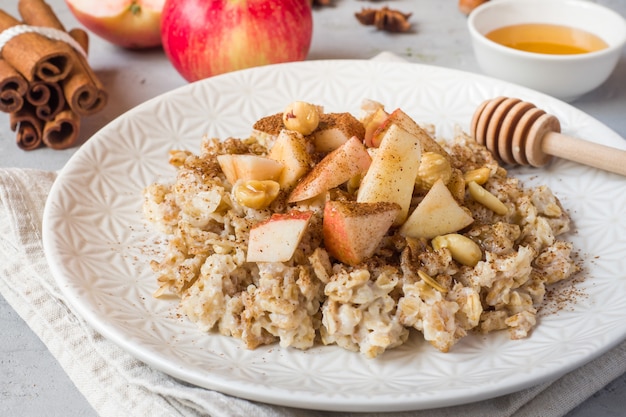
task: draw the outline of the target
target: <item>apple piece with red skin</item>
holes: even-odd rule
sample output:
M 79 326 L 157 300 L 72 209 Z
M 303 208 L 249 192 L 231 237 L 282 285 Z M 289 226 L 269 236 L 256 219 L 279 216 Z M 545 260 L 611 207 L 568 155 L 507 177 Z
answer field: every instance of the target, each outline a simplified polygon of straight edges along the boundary
M 250 229 L 246 261 L 250 262 L 288 262 L 292 257 L 306 231 L 310 221 L 313 215 L 313 211 L 303 211 L 293 210 L 286 213 L 275 213 L 268 219 L 257 224 Z
M 303 136 L 296 132 L 283 129 L 279 134 L 269 152 L 268 157 L 282 164 L 284 167 L 278 179 L 281 189 L 290 189 L 296 185 L 297 181 L 301 178 L 311 169 L 312 161 L 311 157 L 307 148 L 307 144 Z
M 402 110 L 398 108 L 391 113 L 389 115 L 372 134 L 370 147 L 379 147 L 384 136 L 389 127 L 394 124 L 400 127 L 418 138 L 421 144 L 422 152 L 433 152 L 449 157 L 448 153 L 422 128 L 407 114 Z
M 215 0 L 166 0 L 163 12 L 161 28 L 162 43 L 167 56 L 177 71 L 189 82 L 232 71 L 265 65 L 303 60 L 307 57 L 312 39 L 313 23 L 310 0 L 241 0 L 237 1 Z
M 369 203 L 361 203 L 353 201 L 338 201 L 327 201 L 324 208 L 323 227 L 324 245 L 329 254 L 339 261 L 351 265 L 356 265 L 373 255 L 379 244 L 390 228 L 401 209 L 398 204 L 389 202 Z
M 157 47 L 161 45 L 161 34 L 160 27 L 162 12 L 165 0 L 65 0 L 68 8 L 78 21 L 90 31 L 109 42 L 128 49 L 137 49 Z
M 350 113 L 345 112 L 343 113 L 325 113 L 321 114 L 319 123 L 317 128 L 310 136 L 316 151 L 323 153 L 327 153 L 333 151 L 354 136 L 363 139 L 365 132 L 363 124 Z
M 284 167 L 282 163 L 272 159 L 258 155 L 248 154 L 223 154 L 217 156 L 218 162 L 228 181 L 234 185 L 239 180 L 278 180 Z
M 371 165 L 362 180 L 357 193 L 357 202 L 390 202 L 397 203 L 402 209 L 398 214 L 394 225 L 398 226 L 403 223 L 407 216 L 412 198 L 421 158 L 421 147 L 419 138 L 395 124 L 390 125 L 385 134 L 380 146 L 373 155 Z
M 336 128 L 327 129 L 319 130 L 315 132 L 311 135 L 312 141 L 316 151 L 322 153 L 327 153 L 333 151 L 347 141 L 350 137 L 340 130 Z
M 306 200 L 317 196 L 331 189 L 336 187 L 349 180 L 356 175 L 366 172 L 371 163 L 371 158 L 365 147 L 359 138 L 354 136 L 345 143 L 327 155 L 306 174 L 298 183 L 288 198 L 288 202 L 291 203 Z
M 388 120 L 389 114 L 382 108 L 377 108 L 363 123 L 365 128 L 364 141 L 365 145 L 369 147 L 378 147 L 380 143 L 377 141 L 374 145 L 373 139 L 375 134 L 383 123 L 384 123 Z M 381 137 L 380 135 L 376 138 L 379 139 Z

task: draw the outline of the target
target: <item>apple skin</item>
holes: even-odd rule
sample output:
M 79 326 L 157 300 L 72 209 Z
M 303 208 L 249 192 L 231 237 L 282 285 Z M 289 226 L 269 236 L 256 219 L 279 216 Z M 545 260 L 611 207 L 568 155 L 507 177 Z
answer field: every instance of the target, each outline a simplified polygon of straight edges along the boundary
M 313 211 L 303 211 L 293 210 L 286 213 L 275 213 L 268 219 L 259 223 L 252 227 L 250 231 L 246 262 L 288 262 L 292 257 L 306 231 L 310 221 L 313 215 Z
M 372 134 L 369 146 L 375 147 L 379 147 L 386 132 L 393 123 L 418 138 L 423 152 L 434 152 L 449 158 L 449 156 L 445 150 L 423 129 L 407 114 L 402 109 L 398 108 L 391 113 L 386 119 L 382 121 L 376 130 Z
M 366 172 L 371 164 L 371 158 L 365 147 L 359 138 L 354 136 L 345 143 L 327 155 L 317 164 L 313 168 L 296 186 L 288 198 L 289 203 L 306 200 L 317 196 L 349 180 L 356 175 Z
M 283 168 L 278 179 L 281 189 L 289 189 L 295 185 L 299 179 L 309 171 L 311 163 L 311 157 L 308 152 L 306 142 L 300 133 L 283 129 L 279 134 L 270 150 L 268 157 L 282 164 Z
M 367 203 L 361 203 L 353 201 L 327 201 L 324 208 L 323 227 L 324 244 L 330 255 L 340 261 L 353 266 L 358 264 L 373 254 L 382 239 L 392 225 L 401 208 L 398 204 L 389 202 Z
M 310 0 L 241 0 L 237 1 L 219 0 L 166 0 L 163 11 L 161 26 L 162 43 L 165 53 L 177 71 L 189 82 L 232 71 L 270 64 L 305 60 L 312 40 L 313 22 Z
M 161 45 L 160 25 L 163 7 L 165 0 L 66 0 L 67 6 L 77 20 L 91 32 L 111 43 L 124 48 L 133 49 L 140 49 L 157 47 Z
M 399 227 L 407 217 L 412 198 L 421 157 L 421 146 L 419 137 L 407 131 L 395 123 L 391 123 L 389 127 L 386 129 L 377 152 L 373 156 L 371 165 L 362 180 L 357 193 L 357 202 L 393 202 L 398 204 L 401 208 L 394 224 Z

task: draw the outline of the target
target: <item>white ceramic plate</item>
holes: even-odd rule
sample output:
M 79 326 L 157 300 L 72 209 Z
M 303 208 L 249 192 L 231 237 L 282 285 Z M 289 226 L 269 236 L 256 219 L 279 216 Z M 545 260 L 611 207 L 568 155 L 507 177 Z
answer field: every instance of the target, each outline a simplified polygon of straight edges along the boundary
M 584 262 L 584 280 L 561 292 L 566 304 L 543 309 L 538 326 L 530 338 L 511 342 L 506 333 L 468 336 L 445 355 L 418 338 L 373 360 L 332 346 L 301 351 L 270 346 L 247 351 L 238 340 L 199 332 L 192 323 L 176 315 L 176 301 L 155 300 L 151 295 L 157 285 L 147 262 L 154 257 L 160 236 L 141 220 L 141 189 L 151 182 L 174 175 L 167 163 L 167 150 L 184 148 L 197 151 L 202 136 L 246 136 L 257 118 L 282 110 L 286 104 L 297 99 L 322 104 L 327 111 L 352 111 L 356 116 L 363 97 L 381 101 L 389 109 L 401 107 L 418 121 L 436 125 L 441 136 L 451 138 L 456 124 L 467 130 L 473 111 L 482 100 L 505 94 L 531 101 L 559 118 L 566 133 L 621 148 L 626 144 L 615 132 L 569 105 L 533 91 L 488 78 L 457 71 L 412 64 L 365 61 L 314 61 L 246 70 L 191 84 L 149 101 L 118 118 L 95 135 L 71 159 L 52 188 L 45 212 L 43 236 L 46 254 L 54 274 L 68 301 L 95 329 L 139 359 L 171 375 L 194 384 L 244 398 L 288 406 L 343 411 L 388 411 L 431 408 L 471 402 L 513 392 L 557 377 L 593 359 L 626 337 L 624 298 L 626 294 L 626 182 L 621 177 L 560 160 L 543 170 L 519 169 L 512 171 L 530 184 L 548 183 L 574 218 L 575 232 L 569 236 Z

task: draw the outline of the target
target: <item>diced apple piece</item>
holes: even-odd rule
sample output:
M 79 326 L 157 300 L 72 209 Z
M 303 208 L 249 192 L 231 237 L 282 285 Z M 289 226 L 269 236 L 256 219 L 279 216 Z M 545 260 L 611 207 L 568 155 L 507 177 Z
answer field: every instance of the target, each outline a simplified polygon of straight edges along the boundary
M 364 177 L 358 190 L 357 197 L 357 202 L 390 202 L 397 203 L 401 208 L 393 224 L 398 225 L 403 223 L 407 216 L 414 188 L 421 157 L 421 147 L 419 139 L 414 135 L 392 123 L 387 130 L 379 148 L 374 154 L 371 165 Z
M 374 144 L 373 140 L 375 132 L 379 129 L 382 124 L 388 119 L 389 115 L 383 108 L 379 108 L 363 122 L 365 130 L 364 138 L 364 142 L 366 146 L 371 147 L 375 147 L 379 146 L 379 143 Z
M 379 109 L 384 109 L 384 104 L 378 101 L 368 98 L 364 98 L 361 103 L 360 107 L 361 113 L 360 117 L 360 121 L 363 122 L 374 113 Z
M 326 249 L 333 257 L 342 262 L 352 265 L 358 264 L 372 255 L 387 232 L 392 225 L 400 209 L 399 204 L 386 202 L 372 203 L 362 203 L 351 201 L 327 201 L 324 209 L 323 226 L 324 245 Z
M 364 136 L 365 130 L 361 122 L 349 113 L 328 113 L 320 115 L 320 121 L 318 127 L 310 136 L 316 151 L 324 153 L 330 152 L 337 148 L 350 139 L 355 136 L 362 140 Z
M 282 113 L 278 113 L 272 115 L 263 117 L 255 122 L 252 129 L 251 137 L 257 140 L 262 145 L 269 149 L 273 145 L 281 130 L 285 128 L 282 119 Z
M 371 147 L 371 138 L 373 133 L 389 115 L 386 111 L 383 104 L 374 100 L 366 98 L 362 100 L 361 107 L 360 105 L 361 113 L 359 118 L 365 129 L 364 143 L 369 147 Z
M 235 184 L 239 180 L 257 180 L 261 181 L 268 180 L 277 180 L 283 169 L 283 164 L 273 159 L 257 155 L 247 154 L 223 154 L 217 156 L 218 162 L 227 179 L 231 184 Z
M 423 152 L 433 152 L 449 157 L 448 153 L 423 129 L 408 115 L 405 112 L 398 108 L 392 112 L 389 116 L 379 127 L 374 133 L 371 140 L 373 148 L 379 146 L 383 138 L 386 131 L 391 125 L 395 124 L 417 137 L 420 141 Z
M 295 202 L 305 200 L 316 196 L 349 180 L 356 175 L 366 172 L 371 163 L 371 158 L 361 140 L 356 137 L 353 137 L 342 145 L 327 155 L 305 175 L 292 192 L 288 198 L 288 202 Z
M 268 219 L 256 225 L 250 230 L 246 261 L 250 262 L 286 262 L 291 259 L 305 232 L 312 216 L 314 212 L 308 211 L 300 211 L 294 210 L 287 213 L 275 213 Z
M 440 235 L 456 232 L 471 224 L 474 220 L 469 211 L 458 203 L 442 180 L 437 180 L 433 186 L 400 228 L 399 233 L 404 236 L 415 238 L 425 238 L 430 239 Z
M 281 163 L 284 167 L 278 179 L 281 189 L 288 189 L 294 186 L 300 178 L 310 170 L 311 158 L 308 152 L 305 140 L 303 136 L 296 132 L 286 130 L 282 130 L 279 134 L 274 144 L 270 150 L 268 157 Z

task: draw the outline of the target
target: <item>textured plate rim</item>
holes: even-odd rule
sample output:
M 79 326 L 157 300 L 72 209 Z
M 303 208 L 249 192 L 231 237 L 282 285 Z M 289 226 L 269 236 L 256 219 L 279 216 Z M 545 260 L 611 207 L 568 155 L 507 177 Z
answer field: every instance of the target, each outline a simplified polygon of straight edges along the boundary
M 626 331 L 590 354 L 584 356 L 566 366 L 561 366 L 556 369 L 549 369 L 538 377 L 534 375 L 527 378 L 520 378 L 517 382 L 503 385 L 495 383 L 490 387 L 478 391 L 471 389 L 466 393 L 458 392 L 451 398 L 444 396 L 433 400 L 375 397 L 372 401 L 362 404 L 355 404 L 352 399 L 337 397 L 328 398 L 324 402 L 313 404 L 309 403 L 305 395 L 292 398 L 279 390 L 268 389 L 261 392 L 254 392 L 234 381 L 227 381 L 218 379 L 210 381 L 195 378 L 186 371 L 145 350 L 133 342 L 125 339 L 113 328 L 92 313 L 67 284 L 71 279 L 57 259 L 56 252 L 48 224 L 51 213 L 50 205 L 46 204 L 43 223 L 43 240 L 45 253 L 57 283 L 75 311 L 100 333 L 123 348 L 135 357 L 168 374 L 194 384 L 243 398 L 281 405 L 313 409 L 341 411 L 398 411 L 422 409 L 469 403 L 511 393 L 544 382 L 555 379 L 601 355 L 616 345 L 626 337 Z M 49 201 L 54 198 L 60 188 L 64 186 L 64 178 L 74 165 L 90 147 L 99 146 L 99 139 L 102 131 L 113 128 L 120 119 L 132 117 L 156 101 L 162 101 L 169 97 L 183 94 L 191 88 L 189 84 L 158 96 L 130 110 L 107 125 L 74 154 L 60 173 L 50 192 Z M 436 68 L 443 73 L 459 77 L 467 77 L 508 87 L 527 95 L 539 97 L 544 101 L 557 106 L 571 106 L 558 100 L 540 93 L 477 74 L 446 68 Z M 327 60 L 275 65 L 240 71 L 198 82 L 217 83 L 223 77 L 237 77 L 244 73 L 253 72 L 259 73 L 279 70 L 283 67 L 293 67 L 315 65 L 327 65 L 332 66 L 335 60 Z M 621 140 L 620 136 L 598 121 L 578 110 L 574 109 L 604 130 L 603 138 L 618 146 Z M 386 63 L 356 60 L 340 60 L 341 63 L 352 62 L 355 66 L 386 65 L 399 65 L 416 67 L 429 67 L 421 64 L 401 63 Z

